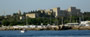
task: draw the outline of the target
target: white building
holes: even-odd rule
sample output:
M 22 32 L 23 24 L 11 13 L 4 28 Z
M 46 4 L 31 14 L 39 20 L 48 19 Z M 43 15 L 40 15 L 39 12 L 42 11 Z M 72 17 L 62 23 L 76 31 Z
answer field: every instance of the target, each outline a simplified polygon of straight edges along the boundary
M 13 26 L 13 28 L 30 28 L 27 26 Z
M 35 28 L 37 26 L 33 25 L 27 25 L 23 26 L 13 26 L 13 28 Z
M 46 26 L 44 25 L 38 25 L 35 27 L 40 28 L 46 28 Z
M 66 24 L 64 25 L 66 26 L 79 26 L 79 23 L 68 23 Z
M 36 25 L 29 25 L 29 28 L 36 28 Z
M 80 26 L 90 26 L 90 21 L 81 21 Z

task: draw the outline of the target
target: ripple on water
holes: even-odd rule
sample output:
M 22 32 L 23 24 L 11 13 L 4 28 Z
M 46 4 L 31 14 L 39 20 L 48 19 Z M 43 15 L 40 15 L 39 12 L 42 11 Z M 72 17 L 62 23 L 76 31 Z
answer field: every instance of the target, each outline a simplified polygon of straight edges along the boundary
M 20 33 L 19 29 L 18 31 L 0 31 L 0 37 L 90 37 L 90 30 L 71 30 L 59 31 L 28 31 L 24 33 Z

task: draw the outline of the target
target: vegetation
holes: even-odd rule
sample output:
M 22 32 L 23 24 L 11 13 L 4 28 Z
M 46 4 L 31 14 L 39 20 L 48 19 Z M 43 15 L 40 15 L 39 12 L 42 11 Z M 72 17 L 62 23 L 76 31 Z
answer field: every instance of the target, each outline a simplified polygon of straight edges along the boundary
M 75 23 L 75 22 L 80 22 L 81 19 L 82 21 L 90 20 L 90 12 L 85 12 L 85 13 L 83 13 L 83 16 L 73 16 L 71 17 L 71 21 L 70 21 L 70 17 L 58 17 L 58 18 L 55 18 L 52 16 L 47 15 L 47 17 L 45 17 L 41 15 L 41 17 L 38 17 L 38 18 L 29 18 L 29 17 L 26 18 L 26 16 L 25 19 L 19 19 L 19 16 L 25 16 L 26 13 L 23 14 L 23 15 L 17 14 L 17 13 L 14 13 L 13 16 L 0 16 L 0 27 L 1 25 L 4 25 L 4 26 L 14 26 L 14 25 L 30 25 L 33 24 L 33 25 L 41 25 L 42 22 L 44 25 L 50 24 L 53 25 L 54 23 L 55 25 L 61 25 L 63 20 L 63 24 L 65 24 L 65 23 L 74 22 Z M 31 12 L 36 12 L 36 13 L 40 11 L 31 11 Z M 29 12 L 30 13 L 30 12 Z M 48 17 L 48 18 L 47 17 Z

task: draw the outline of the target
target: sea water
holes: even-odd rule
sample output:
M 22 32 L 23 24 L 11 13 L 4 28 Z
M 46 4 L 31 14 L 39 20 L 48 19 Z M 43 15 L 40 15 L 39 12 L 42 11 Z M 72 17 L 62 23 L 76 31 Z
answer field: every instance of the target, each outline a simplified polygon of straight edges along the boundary
M 13 31 L 0 31 L 0 37 L 90 37 L 90 30 L 66 30 L 54 31 L 50 31 L 46 30 L 42 31 L 26 31 L 25 33 L 21 33 L 20 30 L 17 30 Z

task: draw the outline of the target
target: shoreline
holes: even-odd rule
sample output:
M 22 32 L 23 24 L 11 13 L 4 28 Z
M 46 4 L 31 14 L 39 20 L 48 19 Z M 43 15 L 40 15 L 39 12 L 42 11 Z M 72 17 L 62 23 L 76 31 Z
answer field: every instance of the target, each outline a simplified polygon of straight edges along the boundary
M 26 30 L 29 31 L 70 31 L 68 30 Z M 0 30 L 1 31 L 22 31 L 20 30 Z M 75 30 L 78 31 L 84 31 L 82 30 Z
M 41 28 L 25 28 L 27 30 L 31 30 L 40 31 L 47 30 L 45 31 L 50 30 L 55 31 L 68 30 L 90 30 L 90 26 L 86 27 L 85 25 L 85 27 L 81 27 L 77 26 L 75 27 L 63 26 L 62 28 L 58 26 L 59 27 L 54 27 L 53 29 L 53 27 Z M 13 27 L 6 28 L 0 27 L 0 31 L 13 30 L 22 30 L 23 28 L 11 28 Z

